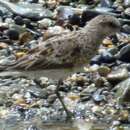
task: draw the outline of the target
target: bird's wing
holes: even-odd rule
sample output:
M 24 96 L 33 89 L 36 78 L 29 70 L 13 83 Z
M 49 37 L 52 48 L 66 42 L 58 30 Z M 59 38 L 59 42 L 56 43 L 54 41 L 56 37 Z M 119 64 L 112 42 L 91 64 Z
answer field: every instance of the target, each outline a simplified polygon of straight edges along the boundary
M 65 67 L 69 66 L 73 66 L 74 60 L 76 60 L 76 54 L 80 52 L 78 36 L 80 33 L 80 31 L 78 31 L 76 32 L 68 33 L 67 35 L 55 36 L 39 44 L 39 46 L 32 50 L 25 56 L 21 58 L 17 61 L 16 61 L 15 65 L 7 68 L 10 69 L 37 69 L 44 68 L 44 69 L 48 68 Z

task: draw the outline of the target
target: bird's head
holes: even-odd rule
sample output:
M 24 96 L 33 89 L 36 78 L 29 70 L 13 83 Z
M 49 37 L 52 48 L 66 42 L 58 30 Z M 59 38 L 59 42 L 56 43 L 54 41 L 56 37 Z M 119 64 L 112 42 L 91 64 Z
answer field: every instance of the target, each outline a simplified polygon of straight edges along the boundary
M 86 27 L 89 29 L 91 29 L 97 33 L 98 33 L 98 35 L 103 37 L 104 39 L 107 35 L 108 36 L 112 35 L 118 32 L 120 32 L 121 26 L 121 25 L 118 19 L 113 16 L 107 15 L 100 15 L 96 17 L 89 22 L 88 23 Z

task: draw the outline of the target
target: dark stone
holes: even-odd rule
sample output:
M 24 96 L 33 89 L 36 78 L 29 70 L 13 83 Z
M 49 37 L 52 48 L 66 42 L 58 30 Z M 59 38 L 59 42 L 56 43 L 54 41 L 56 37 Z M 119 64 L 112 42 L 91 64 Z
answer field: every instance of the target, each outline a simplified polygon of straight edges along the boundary
M 69 17 L 69 23 L 73 25 L 78 25 L 79 27 L 80 23 L 80 17 L 77 15 L 75 14 Z
M 117 45 L 117 44 L 119 41 L 116 35 L 114 35 L 110 36 L 111 39 L 113 44 Z
M 26 27 L 30 29 L 34 29 L 34 27 L 31 23 L 31 20 L 29 19 L 24 19 L 24 23 L 26 26 Z
M 101 13 L 95 12 L 97 11 L 86 10 L 84 11 L 83 12 L 81 18 L 81 19 L 82 26 L 85 26 L 87 21 L 89 21 L 100 14 Z
M 110 53 L 106 51 L 107 52 L 102 53 L 101 56 L 101 62 L 104 63 L 111 63 L 116 61 L 116 58 Z
M 8 36 L 10 40 L 18 40 L 19 38 L 19 32 L 18 31 L 13 29 L 9 29 L 7 32 L 7 36 Z
M 17 16 L 14 18 L 15 24 L 19 25 L 23 25 L 24 23 L 23 18 L 21 16 Z
M 38 3 L 40 1 L 38 0 L 28 0 L 29 3 Z
M 95 103 L 99 103 L 103 101 L 104 101 L 105 98 L 104 95 L 101 94 L 102 90 L 103 89 L 98 89 L 92 96 L 93 99 Z
M 102 7 L 111 7 L 112 5 L 112 4 L 111 0 L 101 0 L 100 5 Z
M 121 103 L 130 102 L 130 79 L 129 78 L 121 82 L 117 85 L 115 86 L 114 91 L 116 90 L 116 93 L 115 93 L 117 100 Z
M 121 43 L 118 47 L 119 50 L 124 47 L 128 45 L 128 43 Z
M 99 55 L 97 55 L 91 59 L 90 64 L 91 65 L 96 64 L 100 65 L 101 63 L 101 56 Z
M 130 26 L 126 24 L 122 27 L 122 32 L 129 34 L 130 34 Z
M 129 44 L 127 45 L 122 48 L 121 48 L 120 52 L 116 55 L 117 59 L 122 61 L 125 62 L 129 62 L 130 64 L 130 45 Z

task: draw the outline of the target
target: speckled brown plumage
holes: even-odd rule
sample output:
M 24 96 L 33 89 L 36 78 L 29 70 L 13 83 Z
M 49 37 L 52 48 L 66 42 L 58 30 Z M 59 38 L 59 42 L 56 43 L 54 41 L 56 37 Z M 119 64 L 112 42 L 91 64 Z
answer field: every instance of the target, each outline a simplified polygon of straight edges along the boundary
M 90 21 L 83 29 L 66 34 L 62 34 L 57 36 L 55 36 L 43 42 L 36 48 L 30 51 L 27 56 L 25 56 L 18 60 L 15 64 L 10 67 L 7 68 L 10 69 L 23 69 L 28 70 L 41 69 L 41 68 L 45 69 L 50 68 L 69 67 L 77 66 L 88 62 L 96 53 L 101 42 L 105 37 L 115 33 L 119 31 L 120 25 L 119 21 L 114 17 L 113 16 L 105 15 L 100 15 Z

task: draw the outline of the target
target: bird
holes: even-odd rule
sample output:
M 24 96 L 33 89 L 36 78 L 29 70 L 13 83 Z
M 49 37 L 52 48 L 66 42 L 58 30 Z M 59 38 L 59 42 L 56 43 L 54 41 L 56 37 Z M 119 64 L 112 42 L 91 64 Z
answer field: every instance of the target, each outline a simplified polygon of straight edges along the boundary
M 99 15 L 94 18 L 87 23 L 82 29 L 75 31 L 70 32 L 66 34 L 62 34 L 60 35 L 54 36 L 42 42 L 35 48 L 29 51 L 27 55 L 24 56 L 19 59 L 14 63 L 8 67 L 6 67 L 6 70 L 34 70 L 38 70 L 52 69 L 69 68 L 73 68 L 82 66 L 88 63 L 89 63 L 90 59 L 96 54 L 100 45 L 105 37 L 116 34 L 116 33 L 120 32 L 121 25 L 119 21 L 116 17 L 109 15 L 104 14 L 106 15 Z

